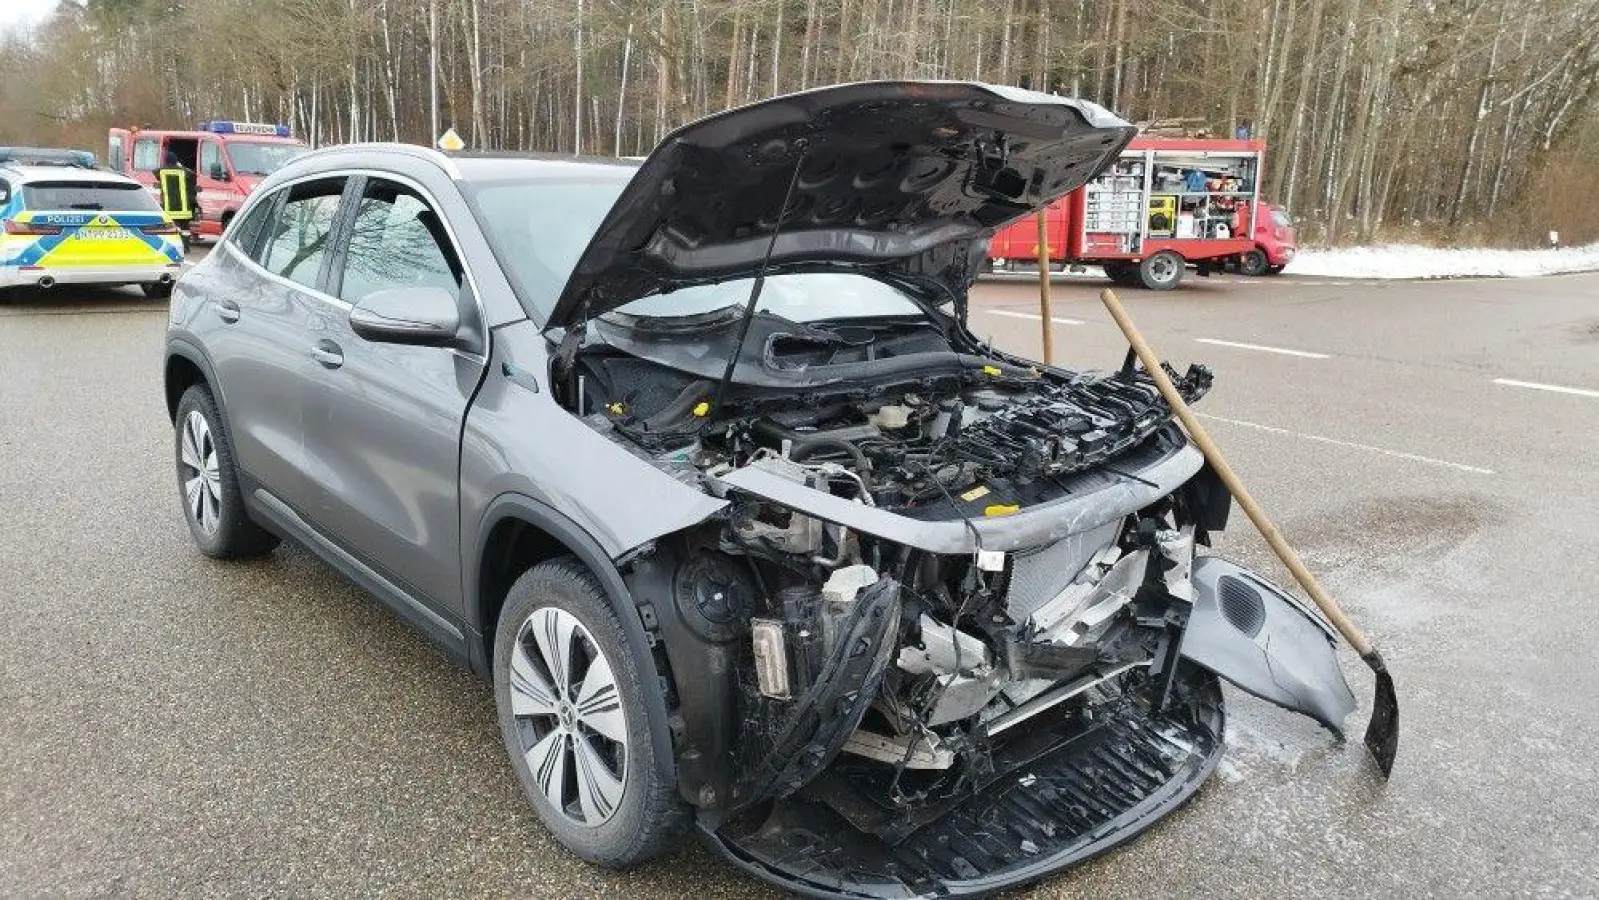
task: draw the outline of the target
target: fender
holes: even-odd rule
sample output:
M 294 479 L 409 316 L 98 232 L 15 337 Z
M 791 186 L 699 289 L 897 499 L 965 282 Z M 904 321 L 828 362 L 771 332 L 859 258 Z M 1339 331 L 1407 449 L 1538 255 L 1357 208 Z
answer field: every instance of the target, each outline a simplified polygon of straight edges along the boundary
M 166 352 L 163 364 L 163 392 L 167 387 L 165 380 L 165 364 L 175 357 L 181 358 L 195 365 L 201 372 L 225 420 L 226 416 L 226 404 L 221 385 L 215 374 L 214 368 L 207 354 L 195 341 L 187 337 L 187 332 L 176 332 L 169 336 L 166 343 Z M 168 398 L 169 420 L 175 418 L 177 398 Z
M 1342 739 L 1343 721 L 1357 703 L 1337 661 L 1335 631 L 1317 614 L 1285 590 L 1245 568 L 1218 556 L 1196 557 L 1192 571 L 1194 602 L 1180 650 L 1182 655 L 1246 691 L 1285 708 L 1312 717 Z
M 597 542 L 572 520 L 557 510 L 531 497 L 515 493 L 503 493 L 488 504 L 481 519 L 475 542 L 474 564 L 466 571 L 466 622 L 472 633 L 468 653 L 481 654 L 483 629 L 481 604 L 478 595 L 478 569 L 490 534 L 499 521 L 514 515 L 543 530 L 584 563 L 599 581 L 618 616 L 625 634 L 628 649 L 641 664 L 655 668 L 652 646 L 632 596 L 617 567 Z M 649 718 L 660 725 L 649 729 L 656 758 L 665 764 L 675 766 L 664 690 L 647 690 L 642 691 Z M 490 659 L 472 659 L 473 667 L 491 674 Z

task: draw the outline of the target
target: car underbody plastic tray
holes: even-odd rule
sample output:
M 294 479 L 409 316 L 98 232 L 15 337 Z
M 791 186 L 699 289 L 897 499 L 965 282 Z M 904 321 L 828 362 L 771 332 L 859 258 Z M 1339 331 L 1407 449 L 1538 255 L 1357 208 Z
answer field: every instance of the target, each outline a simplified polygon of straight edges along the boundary
M 950 797 L 933 789 L 917 795 L 917 802 L 892 808 L 869 798 L 887 796 L 888 767 L 844 757 L 803 791 L 710 829 L 702 826 L 701 835 L 714 850 L 754 876 L 805 896 L 838 898 L 972 897 L 1016 887 L 1072 866 L 1132 838 L 1184 802 L 1213 771 L 1223 751 L 1224 710 L 1217 678 L 1198 667 L 1184 666 L 1163 710 L 1153 710 L 1140 693 L 1117 694 L 1015 730 L 1026 734 L 993 753 L 993 772 Z M 903 781 L 893 786 L 901 795 L 909 792 Z

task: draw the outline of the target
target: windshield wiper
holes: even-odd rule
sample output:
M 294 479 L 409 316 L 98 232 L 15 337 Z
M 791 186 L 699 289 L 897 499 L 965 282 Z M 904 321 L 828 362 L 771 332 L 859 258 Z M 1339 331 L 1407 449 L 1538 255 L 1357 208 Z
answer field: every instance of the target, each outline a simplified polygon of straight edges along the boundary
M 731 381 L 749 332 L 766 278 L 767 269 L 783 224 L 784 215 L 787 211 L 805 159 L 809 143 L 807 138 L 798 138 L 794 145 L 799 152 L 792 175 L 776 215 L 772 234 L 751 289 L 751 294 L 744 309 L 736 342 L 710 404 L 710 408 L 719 410 L 721 401 Z

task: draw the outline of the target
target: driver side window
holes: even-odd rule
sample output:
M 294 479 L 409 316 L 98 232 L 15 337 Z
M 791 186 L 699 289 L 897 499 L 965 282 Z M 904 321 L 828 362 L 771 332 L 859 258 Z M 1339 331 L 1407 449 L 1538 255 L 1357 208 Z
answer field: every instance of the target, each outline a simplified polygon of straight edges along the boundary
M 439 216 L 416 191 L 396 182 L 371 177 L 367 182 L 353 220 L 345 267 L 337 296 L 354 304 L 373 293 L 397 287 L 418 286 L 440 288 L 459 301 L 463 277 L 461 263 L 451 244 Z
M 225 174 L 225 169 L 223 165 L 219 146 L 214 140 L 205 140 L 200 143 L 199 150 L 199 174 L 209 178 L 216 178 L 220 174 Z

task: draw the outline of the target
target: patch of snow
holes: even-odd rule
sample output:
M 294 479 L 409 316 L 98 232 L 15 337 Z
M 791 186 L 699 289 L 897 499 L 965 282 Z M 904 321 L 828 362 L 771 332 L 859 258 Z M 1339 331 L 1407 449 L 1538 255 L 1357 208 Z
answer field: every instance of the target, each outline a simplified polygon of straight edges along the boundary
M 1365 279 L 1426 279 L 1476 277 L 1526 277 L 1599 270 L 1599 243 L 1582 246 L 1529 250 L 1513 250 L 1478 248 L 1439 248 L 1410 245 L 1301 250 L 1284 270 L 1290 274 Z

